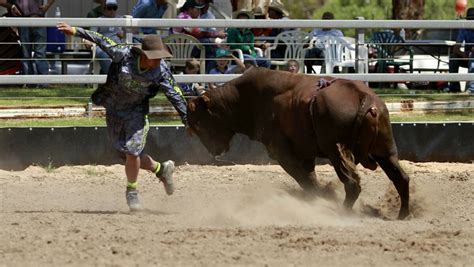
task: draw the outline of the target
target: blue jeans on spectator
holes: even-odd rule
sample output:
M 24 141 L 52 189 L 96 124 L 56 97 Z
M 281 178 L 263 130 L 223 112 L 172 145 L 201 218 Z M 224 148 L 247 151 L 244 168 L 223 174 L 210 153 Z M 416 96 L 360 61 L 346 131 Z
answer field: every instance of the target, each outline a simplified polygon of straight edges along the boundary
M 39 74 L 44 75 L 49 73 L 49 65 L 46 59 L 46 55 L 47 31 L 46 27 L 21 27 L 19 33 L 20 31 L 20 40 L 22 48 L 23 58 L 26 60 L 22 60 L 22 64 L 23 74 L 28 75 Z
M 325 58 L 324 51 L 321 49 L 316 47 L 306 50 L 305 55 L 304 65 L 305 65 L 307 74 L 308 73 L 312 73 L 316 71 L 313 70 L 313 66 L 316 65 L 321 66 L 321 73 L 322 73 L 326 70 L 323 68 L 324 62 L 324 56 Z
M 97 47 L 96 50 L 96 57 L 99 61 L 100 66 L 101 70 L 100 69 L 100 74 L 107 74 L 111 63 L 111 60 L 109 55 L 99 47 Z
M 216 49 L 215 45 L 214 38 L 200 38 L 199 40 L 204 46 L 205 48 L 206 66 L 205 70 L 208 74 L 210 70 L 216 67 L 215 61 L 213 60 L 215 57 Z
M 254 57 L 252 55 L 244 54 L 243 53 L 244 61 L 253 61 L 254 63 L 254 65 L 256 65 L 260 67 L 270 68 L 271 64 L 271 63 L 270 59 L 263 57 L 258 56 Z
M 470 56 L 468 63 L 468 73 L 474 73 L 474 53 L 471 53 Z M 468 85 L 466 90 L 471 94 L 474 94 L 474 81 L 467 81 L 467 85 Z
M 463 67 L 467 68 L 468 66 L 468 60 L 462 59 L 455 59 L 459 57 L 458 55 L 452 54 L 451 56 L 450 54 L 449 65 L 449 73 L 458 73 L 459 71 L 459 67 Z M 449 92 L 461 92 L 460 83 L 458 82 L 449 82 Z

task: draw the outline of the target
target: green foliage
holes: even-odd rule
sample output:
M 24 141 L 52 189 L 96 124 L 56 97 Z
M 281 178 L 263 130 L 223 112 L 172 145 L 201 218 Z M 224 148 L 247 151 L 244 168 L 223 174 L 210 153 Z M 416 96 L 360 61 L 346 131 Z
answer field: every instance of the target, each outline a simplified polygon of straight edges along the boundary
M 87 104 L 94 89 L 87 87 L 72 87 L 65 85 L 59 85 L 48 88 L 36 89 L 38 88 L 28 88 L 14 87 L 0 88 L 0 107 L 36 107 L 40 106 L 44 107 L 49 106 L 83 106 Z M 160 92 L 155 98 L 151 99 L 151 104 L 161 104 L 165 105 L 169 103 L 164 95 Z
M 46 165 L 38 164 L 36 164 L 40 167 L 44 169 L 47 173 L 51 173 L 55 171 L 56 169 L 56 168 L 53 163 L 51 159 L 49 157 L 48 159 L 48 164 Z
M 290 13 L 291 18 L 296 19 L 320 19 L 322 14 L 327 11 L 333 12 L 337 19 L 352 19 L 361 16 L 367 19 L 391 19 L 392 9 L 392 0 L 324 0 L 320 1 L 310 0 L 302 0 L 298 1 L 290 0 L 283 0 Z M 454 2 L 453 0 L 431 0 L 429 1 L 425 1 L 425 15 L 424 19 L 441 20 L 448 20 L 455 19 Z

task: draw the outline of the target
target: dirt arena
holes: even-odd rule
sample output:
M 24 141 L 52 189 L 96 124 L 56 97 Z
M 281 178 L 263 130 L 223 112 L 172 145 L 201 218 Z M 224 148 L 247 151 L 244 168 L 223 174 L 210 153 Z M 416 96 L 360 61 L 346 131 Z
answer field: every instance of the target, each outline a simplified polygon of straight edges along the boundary
M 179 166 L 176 171 L 177 190 L 173 196 L 167 197 L 162 186 L 148 173 L 142 173 L 140 181 L 141 199 L 147 210 L 143 212 L 130 214 L 124 199 L 125 180 L 122 166 L 73 166 L 51 169 L 32 166 L 20 172 L 0 171 L 0 266 L 148 266 L 152 265 L 175 266 L 225 266 L 229 265 L 274 266 L 395 266 L 417 265 L 432 266 L 471 266 L 474 261 L 474 164 L 434 163 L 414 163 L 403 161 L 402 165 L 411 176 L 412 214 L 407 221 L 394 220 L 399 206 L 395 189 L 380 169 L 374 172 L 361 169 L 362 193 L 351 214 L 342 210 L 343 187 L 330 166 L 324 165 L 316 167 L 319 179 L 336 190 L 336 200 L 306 199 L 296 184 L 279 166 L 271 165 L 204 166 L 188 165 Z

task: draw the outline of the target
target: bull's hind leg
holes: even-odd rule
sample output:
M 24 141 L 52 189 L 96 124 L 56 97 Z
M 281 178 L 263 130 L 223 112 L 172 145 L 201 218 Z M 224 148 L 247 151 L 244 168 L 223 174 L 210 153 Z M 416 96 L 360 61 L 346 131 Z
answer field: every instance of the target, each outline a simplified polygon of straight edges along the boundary
M 344 206 L 348 209 L 352 209 L 355 202 L 358 198 L 361 191 L 360 182 L 360 178 L 356 170 L 356 166 L 353 159 L 352 154 L 341 145 L 337 143 L 337 147 L 334 152 L 330 157 L 331 162 L 339 178 L 344 185 L 345 190 L 346 194 L 344 202 Z
M 398 219 L 402 219 L 406 218 L 409 214 L 409 177 L 404 171 L 399 164 L 397 155 L 392 155 L 388 157 L 383 157 L 373 156 L 374 158 L 384 171 L 393 183 L 400 197 L 401 205 L 399 213 Z

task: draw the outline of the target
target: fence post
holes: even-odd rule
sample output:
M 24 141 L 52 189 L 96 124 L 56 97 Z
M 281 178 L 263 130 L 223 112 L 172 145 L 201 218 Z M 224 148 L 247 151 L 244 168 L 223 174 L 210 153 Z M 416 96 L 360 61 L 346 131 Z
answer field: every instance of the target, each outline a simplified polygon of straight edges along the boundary
M 128 44 L 132 44 L 133 42 L 133 28 L 131 27 L 125 27 L 126 37 L 126 43 Z M 127 25 L 131 26 L 132 24 L 132 20 L 134 18 L 130 15 L 124 15 L 123 17 L 127 19 Z
M 356 35 L 355 54 L 355 58 L 356 56 L 355 63 L 355 69 L 356 73 L 363 73 L 367 72 L 368 74 L 368 69 L 366 70 L 364 66 L 368 64 L 369 63 L 364 61 L 366 60 L 360 56 L 364 54 L 363 48 L 364 50 L 364 47 L 365 29 L 357 28 L 356 29 Z M 359 20 L 363 20 L 366 18 L 359 16 L 361 17 L 355 17 L 355 19 Z

